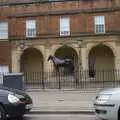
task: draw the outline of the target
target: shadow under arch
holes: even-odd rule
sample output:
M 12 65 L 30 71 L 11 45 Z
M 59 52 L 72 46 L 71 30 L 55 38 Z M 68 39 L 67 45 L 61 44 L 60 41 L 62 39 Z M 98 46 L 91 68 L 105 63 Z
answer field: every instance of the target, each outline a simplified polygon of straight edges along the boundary
M 20 60 L 21 64 L 21 65 L 20 69 L 21 67 L 21 72 L 25 73 L 24 74 L 24 79 L 25 85 L 27 88 L 30 87 L 35 87 L 35 88 L 41 83 L 42 83 L 41 85 L 44 89 L 43 78 L 44 80 L 44 76 L 43 72 L 44 74 L 43 63 L 43 56 L 42 54 L 38 49 L 34 48 L 27 48 L 27 50 L 26 48 L 21 56 L 21 62 Z
M 69 59 L 73 60 L 74 72 L 76 68 L 77 70 L 78 64 L 78 58 L 77 53 L 72 47 L 68 46 L 63 46 L 59 48 L 58 48 L 54 54 L 57 58 L 62 59 Z M 63 69 L 61 68 L 60 72 L 61 70 L 61 72 L 66 71 L 66 72 L 70 70 L 67 70 L 71 68 L 67 68 L 67 67 Z
M 44 69 L 43 64 L 43 56 L 41 52 L 35 48 L 27 48 L 27 50 L 26 48 L 21 56 L 21 60 L 20 63 L 21 72 L 39 72 L 43 71 L 43 67 Z
M 114 61 L 114 54 L 112 49 L 108 46 L 103 44 L 100 44 L 95 46 L 89 51 L 88 58 L 89 58 L 88 61 L 89 75 L 90 77 L 94 77 L 96 75 L 96 71 L 106 71 L 106 72 L 114 69 L 115 64 Z

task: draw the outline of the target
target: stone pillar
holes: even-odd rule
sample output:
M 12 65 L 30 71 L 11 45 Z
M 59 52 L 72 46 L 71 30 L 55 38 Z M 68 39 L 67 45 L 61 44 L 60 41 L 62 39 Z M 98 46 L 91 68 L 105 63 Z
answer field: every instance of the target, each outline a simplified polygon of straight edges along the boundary
M 120 57 L 116 56 L 115 60 L 114 58 L 115 62 L 115 69 L 120 70 Z
M 53 65 L 51 59 L 49 62 L 48 60 L 49 54 L 50 56 L 51 51 L 49 47 L 45 47 L 44 62 L 43 60 L 44 64 L 44 76 L 45 80 L 49 83 L 52 79 L 51 77 L 53 69 Z
M 12 53 L 12 72 L 20 72 L 20 64 L 21 52 L 17 50 L 13 50 Z
M 120 80 L 120 54 L 119 56 L 120 47 L 117 47 L 116 45 L 116 54 L 114 56 L 114 62 L 115 76 L 115 80 Z
M 84 46 L 82 49 L 81 47 L 81 58 L 82 66 L 82 70 L 86 70 L 87 68 L 87 62 L 86 49 Z
M 86 74 L 87 70 L 86 72 L 87 68 L 87 62 L 86 49 L 87 48 L 83 47 L 81 49 L 81 64 L 82 62 L 81 67 L 81 71 L 82 69 L 81 75 L 81 79 L 82 81 L 86 81 L 86 78 L 89 76 L 85 76 L 88 74 Z
M 115 69 L 116 69 L 120 70 L 120 55 L 119 50 L 120 52 L 120 47 L 116 47 L 116 55 L 113 56 L 115 56 L 114 59 L 115 65 Z
M 52 72 L 53 70 L 53 65 L 52 61 L 48 61 L 48 58 L 50 54 L 50 48 L 45 48 L 45 52 L 44 65 L 44 72 Z

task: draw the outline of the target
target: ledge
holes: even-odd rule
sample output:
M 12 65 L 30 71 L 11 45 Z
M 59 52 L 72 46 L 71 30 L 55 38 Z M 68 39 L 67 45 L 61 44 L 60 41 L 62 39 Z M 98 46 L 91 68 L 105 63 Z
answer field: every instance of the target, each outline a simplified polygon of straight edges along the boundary
M 43 39 L 47 39 L 54 38 L 52 39 L 61 38 L 65 38 L 80 37 L 89 37 L 104 36 L 117 36 L 115 35 L 120 36 L 120 31 L 112 31 L 104 34 L 100 34 L 88 33 L 78 33 L 74 34 L 76 33 L 69 35 L 71 36 L 66 36 L 52 35 L 49 34 L 39 35 L 36 37 L 29 37 L 19 36 L 15 36 L 9 37 L 9 39 L 10 41 L 15 40 L 34 40 Z
M 66 2 L 73 1 L 77 1 L 79 0 L 56 0 L 51 1 L 47 0 L 38 0 L 40 1 L 36 0 L 25 0 L 21 2 L 21 1 L 5 0 L 7 1 L 5 2 L 0 2 L 0 6 L 14 6 L 18 5 L 16 6 L 20 5 L 24 5 L 37 4 L 51 3 L 54 2 Z M 80 0 L 79 1 L 86 2 L 93 2 L 97 0 Z M 103 0 L 106 1 L 110 1 L 111 3 L 111 0 Z M 102 0 L 98 0 L 96 1 L 100 1 Z

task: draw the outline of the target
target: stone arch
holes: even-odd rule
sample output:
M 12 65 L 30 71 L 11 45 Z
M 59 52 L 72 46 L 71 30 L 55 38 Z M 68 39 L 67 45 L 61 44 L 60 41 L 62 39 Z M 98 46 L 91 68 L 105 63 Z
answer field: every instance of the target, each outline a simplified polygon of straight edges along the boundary
M 38 49 L 34 48 L 30 47 L 32 48 L 26 48 L 21 55 L 20 65 L 21 71 L 22 72 L 39 72 L 43 71 L 43 66 L 44 68 L 43 63 L 43 55 L 42 54 Z
M 104 70 L 108 71 L 109 69 L 109 71 L 114 69 L 115 65 L 114 56 L 113 50 L 108 46 L 104 44 L 99 44 L 95 46 L 89 51 L 88 58 L 88 65 L 90 76 L 94 77 L 96 69 L 97 71 L 100 70 Z
M 63 46 L 58 48 L 57 48 L 55 52 L 54 53 L 55 56 L 58 57 L 62 58 L 66 56 L 67 56 L 72 59 L 79 57 L 77 55 L 77 53 L 73 47 L 69 46 L 64 46 L 66 47 Z
M 87 57 L 88 57 L 91 50 L 93 48 L 100 45 L 103 45 L 110 48 L 112 50 L 114 57 L 116 56 L 116 52 L 115 47 L 114 45 L 106 42 L 107 43 L 93 43 L 88 47 L 87 52 Z
M 78 57 L 78 53 L 76 49 L 71 45 L 64 46 L 58 45 L 54 45 L 56 46 L 53 46 L 51 51 L 51 55 L 55 55 L 56 51 L 60 49 L 60 48 L 64 48 L 64 47 L 73 49 L 77 54 Z
M 92 48 L 93 48 L 99 45 L 104 45 L 108 47 L 112 50 L 114 57 L 114 62 L 116 59 L 117 54 L 116 51 L 116 45 L 113 43 L 109 42 L 106 42 L 102 43 L 91 43 L 87 44 L 87 49 L 86 53 L 87 63 L 89 62 L 89 54 Z M 87 69 L 89 69 L 88 63 L 87 65 Z
M 74 66 L 74 70 L 78 68 L 75 67 L 78 66 L 78 57 L 77 53 L 73 47 L 69 46 L 63 46 L 61 47 L 60 47 L 57 49 L 56 50 L 54 53 L 55 56 L 60 59 L 69 58 L 67 59 L 72 59 L 74 63 L 73 62 Z

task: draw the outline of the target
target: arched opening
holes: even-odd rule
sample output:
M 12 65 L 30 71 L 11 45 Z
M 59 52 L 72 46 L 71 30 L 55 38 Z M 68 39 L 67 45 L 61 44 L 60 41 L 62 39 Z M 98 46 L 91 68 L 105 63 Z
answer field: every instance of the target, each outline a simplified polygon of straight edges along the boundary
M 106 72 L 114 69 L 114 55 L 112 49 L 105 45 L 98 45 L 94 47 L 93 47 L 90 52 L 89 55 L 89 75 L 90 77 L 94 77 L 96 73 L 96 71 L 106 71 Z
M 39 50 L 38 50 L 34 48 L 29 48 L 25 50 L 21 57 L 21 71 L 24 72 L 39 72 L 43 71 L 43 57 Z
M 73 67 L 72 68 L 70 68 L 70 65 L 68 65 L 68 67 L 61 67 L 61 69 L 59 69 L 62 72 L 64 71 L 65 72 L 65 71 L 68 72 L 69 71 L 69 69 L 72 69 L 73 68 L 74 70 L 73 71 L 75 71 L 75 69 L 77 69 L 77 67 L 78 65 L 77 65 L 78 64 L 78 57 L 76 51 L 72 47 L 69 47 L 69 46 L 65 46 L 58 49 L 57 49 L 57 51 L 55 52 L 55 55 L 57 58 L 61 59 L 62 61 L 63 59 L 69 59 L 73 61 Z M 74 68 L 73 67 L 74 67 Z
M 43 79 L 43 57 L 40 51 L 34 48 L 29 48 L 25 50 L 21 57 L 21 72 L 25 73 L 24 74 L 24 78 L 26 85 L 27 86 L 31 86 L 31 85 L 35 87 L 39 84 L 37 83 L 42 83 Z

